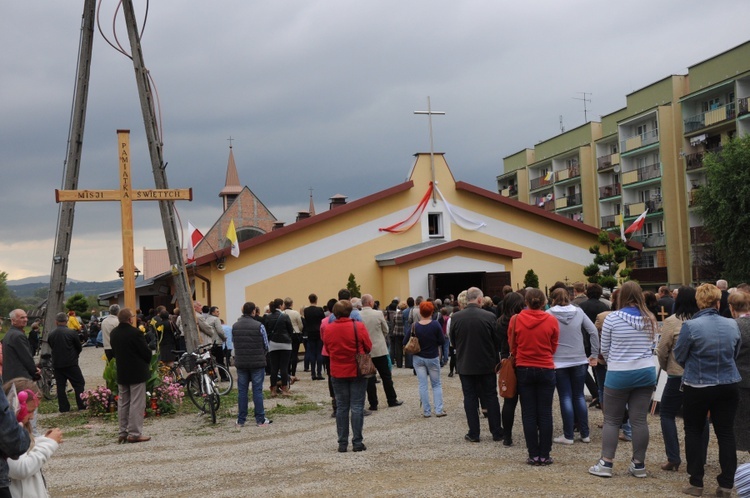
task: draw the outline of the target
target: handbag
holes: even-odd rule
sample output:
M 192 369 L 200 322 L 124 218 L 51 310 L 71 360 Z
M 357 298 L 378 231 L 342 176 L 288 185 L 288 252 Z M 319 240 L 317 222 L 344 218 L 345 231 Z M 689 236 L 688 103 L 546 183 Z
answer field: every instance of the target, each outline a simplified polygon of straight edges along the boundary
M 515 360 L 512 355 L 508 358 L 502 360 L 499 366 L 498 380 L 499 392 L 500 397 L 507 398 L 512 398 L 516 396 L 517 392 L 517 383 L 515 367 Z
M 357 333 L 356 322 L 352 322 L 353 324 L 355 339 L 355 359 L 357 367 L 357 376 L 367 378 L 374 376 L 377 371 L 372 361 L 369 351 L 365 351 L 363 345 L 363 352 L 359 353 L 358 335 Z
M 512 398 L 516 396 L 517 392 L 517 381 L 515 367 L 515 359 L 512 354 L 506 359 L 501 361 L 499 365 L 499 372 L 496 366 L 496 372 L 498 372 L 498 385 L 500 397 L 507 398 Z M 513 322 L 513 333 L 515 333 L 515 319 Z
M 409 354 L 413 355 L 419 353 L 421 349 L 418 338 L 416 335 L 416 324 L 413 324 L 409 340 L 403 348 L 404 354 Z

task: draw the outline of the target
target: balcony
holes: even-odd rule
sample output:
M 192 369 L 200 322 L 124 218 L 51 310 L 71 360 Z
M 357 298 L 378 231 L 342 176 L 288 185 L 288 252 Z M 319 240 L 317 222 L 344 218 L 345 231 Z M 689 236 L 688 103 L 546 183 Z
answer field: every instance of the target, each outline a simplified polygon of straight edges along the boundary
M 691 154 L 685 156 L 686 164 L 686 171 L 696 170 L 702 168 L 703 164 L 704 152 L 699 152 Z
M 734 101 L 726 105 L 689 117 L 684 120 L 684 133 L 691 133 L 722 122 L 736 118 L 736 105 Z M 745 102 L 744 106 L 747 106 L 747 102 Z
M 571 166 L 563 170 L 555 172 L 555 181 L 558 182 L 566 180 L 573 178 L 580 177 L 580 166 L 576 165 L 575 166 Z
M 532 191 L 543 187 L 552 184 L 552 175 L 548 180 L 546 176 L 547 175 L 536 178 L 530 180 L 530 188 Z
M 639 235 L 631 237 L 631 240 L 635 240 L 642 243 L 645 248 L 665 247 L 666 243 L 666 239 L 664 233 L 659 234 Z
M 690 227 L 690 238 L 691 244 L 695 245 L 700 244 L 708 244 L 713 242 L 712 238 L 710 234 L 707 229 L 703 226 Z
M 659 163 L 648 165 L 634 170 L 622 173 L 622 184 L 626 185 L 652 179 L 661 177 L 661 169 Z
M 599 171 L 606 170 L 620 163 L 619 153 L 614 153 L 597 158 L 597 168 Z
M 621 189 L 620 184 L 612 184 L 608 185 L 599 187 L 599 199 L 603 199 L 616 196 L 621 195 Z
M 564 209 L 569 207 L 576 206 L 582 204 L 582 195 L 579 193 L 572 195 L 559 197 L 555 199 L 555 209 Z
M 546 200 L 542 203 L 536 204 L 538 205 L 536 206 L 549 212 L 554 212 L 555 208 L 555 201 L 556 200 L 552 199 L 550 200 Z
M 605 230 L 608 229 L 617 227 L 618 215 L 613 215 L 601 216 L 601 228 Z
M 658 128 L 650 131 L 648 131 L 642 134 L 633 136 L 620 142 L 620 149 L 622 153 L 634 150 L 644 146 L 658 142 L 659 138 Z
M 510 185 L 512 186 L 506 188 L 501 191 L 501 195 L 505 196 L 506 197 L 512 197 L 518 195 L 518 190 L 517 186 L 513 185 Z
M 745 98 L 738 99 L 737 104 L 738 102 L 738 115 L 741 116 L 746 114 L 750 112 L 748 104 L 749 97 L 745 97 Z
M 630 278 L 637 281 L 642 284 L 651 282 L 656 283 L 668 282 L 668 273 L 666 267 L 653 267 L 651 268 L 633 268 L 631 272 Z
M 663 203 L 661 198 L 654 199 L 644 202 L 634 203 L 625 205 L 625 217 L 638 216 L 648 209 L 650 213 L 661 211 L 663 207 Z

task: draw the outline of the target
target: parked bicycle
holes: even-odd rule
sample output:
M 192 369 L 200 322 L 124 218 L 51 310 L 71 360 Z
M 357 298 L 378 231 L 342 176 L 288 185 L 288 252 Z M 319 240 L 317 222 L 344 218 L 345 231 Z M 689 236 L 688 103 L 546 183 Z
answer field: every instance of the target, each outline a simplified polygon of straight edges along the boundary
M 55 399 L 57 395 L 56 392 L 56 382 L 50 354 L 42 354 L 40 360 L 39 367 L 41 371 L 41 374 L 39 378 L 36 382 L 45 399 L 50 400 Z
M 216 423 L 216 413 L 220 405 L 220 396 L 228 393 L 233 386 L 233 379 L 230 373 L 225 367 L 216 364 L 210 353 L 210 346 L 204 346 L 191 353 L 184 352 L 178 362 L 175 371 L 175 378 L 182 379 L 189 397 L 200 411 L 211 415 L 212 423 Z

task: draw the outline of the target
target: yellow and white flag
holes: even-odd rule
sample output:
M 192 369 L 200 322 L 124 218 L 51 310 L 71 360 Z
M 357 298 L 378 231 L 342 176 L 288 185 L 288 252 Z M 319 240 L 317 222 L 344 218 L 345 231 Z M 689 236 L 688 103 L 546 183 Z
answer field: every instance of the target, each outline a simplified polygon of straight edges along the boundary
M 231 219 L 226 236 L 228 240 L 232 242 L 231 250 L 231 254 L 235 257 L 239 257 L 240 251 L 237 236 L 233 219 Z

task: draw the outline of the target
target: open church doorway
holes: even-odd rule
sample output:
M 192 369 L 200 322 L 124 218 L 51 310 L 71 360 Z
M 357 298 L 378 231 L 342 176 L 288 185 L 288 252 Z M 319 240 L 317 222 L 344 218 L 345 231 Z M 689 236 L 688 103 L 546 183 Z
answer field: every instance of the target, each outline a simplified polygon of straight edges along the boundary
M 511 284 L 511 277 L 510 272 L 459 272 L 457 273 L 450 273 L 428 274 L 429 297 L 443 299 L 446 295 L 453 294 L 456 298 L 460 292 L 471 287 L 479 287 L 483 292 L 485 296 L 502 296 L 502 287 Z

